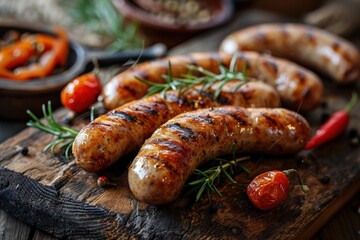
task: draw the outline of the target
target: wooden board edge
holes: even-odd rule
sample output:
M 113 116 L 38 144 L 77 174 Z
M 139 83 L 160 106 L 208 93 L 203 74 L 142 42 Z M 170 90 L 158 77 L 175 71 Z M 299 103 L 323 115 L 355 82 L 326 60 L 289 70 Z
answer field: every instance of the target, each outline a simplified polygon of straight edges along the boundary
M 303 232 L 298 236 L 297 235 L 297 239 L 302 240 L 308 240 L 312 238 L 337 212 L 348 202 L 349 202 L 352 197 L 359 191 L 360 191 L 360 176 L 358 176 L 348 187 L 325 207 L 318 216 L 313 223 Z
M 45 186 L 32 179 L 0 166 L 0 208 L 16 218 L 30 225 L 40 229 L 58 238 L 80 239 L 85 236 L 89 239 L 118 239 L 130 237 L 125 230 L 126 219 L 101 207 L 88 204 L 63 196 L 53 187 L 49 186 Z

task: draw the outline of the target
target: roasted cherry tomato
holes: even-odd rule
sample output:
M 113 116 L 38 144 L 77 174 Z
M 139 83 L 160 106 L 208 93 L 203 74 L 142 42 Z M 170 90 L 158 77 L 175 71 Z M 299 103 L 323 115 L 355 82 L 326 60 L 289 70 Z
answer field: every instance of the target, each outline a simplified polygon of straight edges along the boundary
M 281 171 L 273 170 L 274 171 L 269 171 L 261 174 L 254 178 L 247 188 L 247 194 L 250 200 L 255 206 L 257 208 L 263 210 L 268 210 L 276 207 L 282 204 L 286 199 L 288 195 L 289 191 L 289 181 L 287 176 Z
M 87 73 L 76 78 L 67 84 L 63 89 L 61 93 L 61 101 L 64 106 L 69 109 L 76 113 L 80 113 L 85 111 L 89 109 L 91 105 L 95 103 L 101 91 L 101 83 L 97 75 L 93 73 Z
M 294 169 L 289 169 L 283 171 L 275 170 L 269 171 L 261 174 L 254 178 L 248 186 L 247 189 L 247 194 L 250 200 L 255 206 L 257 208 L 263 210 L 269 210 L 274 208 L 280 205 L 285 202 L 289 193 L 289 182 L 288 175 L 291 173 L 296 173 L 299 181 L 304 192 L 308 192 L 309 188 L 304 184 L 300 177 L 299 173 Z

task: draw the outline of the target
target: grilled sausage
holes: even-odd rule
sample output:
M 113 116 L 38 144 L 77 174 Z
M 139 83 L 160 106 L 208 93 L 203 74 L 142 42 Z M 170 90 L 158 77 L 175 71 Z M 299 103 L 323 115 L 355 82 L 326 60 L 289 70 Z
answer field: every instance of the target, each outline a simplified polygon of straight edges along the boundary
M 285 60 L 259 54 L 255 52 L 244 52 L 239 54 L 236 63 L 239 70 L 246 68 L 246 72 L 248 76 L 261 80 L 275 87 L 279 94 L 283 104 L 287 107 L 306 111 L 316 108 L 321 102 L 323 91 L 323 86 L 321 80 L 313 73 L 300 66 Z M 149 86 L 137 80 L 136 76 L 152 82 L 164 82 L 161 76 L 168 73 L 168 63 L 171 62 L 172 76 L 179 77 L 188 72 L 187 65 L 193 64 L 213 72 L 219 72 L 219 63 L 229 68 L 233 55 L 213 53 L 192 53 L 194 54 L 173 56 L 153 61 L 142 63 L 118 75 L 111 80 L 104 86 L 102 94 L 105 108 L 109 110 L 128 102 L 139 98 L 145 95 Z
M 255 82 L 250 82 L 242 86 L 233 94 L 234 87 L 238 86 L 239 81 L 233 81 L 226 84 L 222 89 L 220 96 L 214 101 L 213 95 L 217 85 L 203 93 L 199 93 L 201 89 L 191 89 L 179 96 L 178 91 L 170 91 L 166 93 L 165 98 L 161 98 L 159 94 L 139 100 L 133 101 L 111 111 L 106 114 L 99 117 L 82 129 L 77 136 L 74 141 L 72 150 L 77 164 L 85 170 L 89 172 L 99 172 L 119 160 L 122 156 L 140 148 L 144 141 L 162 124 L 171 118 L 181 113 L 197 109 L 225 105 L 232 105 L 248 107 L 278 107 L 280 103 L 280 99 L 276 91 L 268 85 L 259 81 Z
M 305 119 L 295 112 L 280 108 L 269 109 L 263 108 L 245 108 L 229 106 L 210 109 L 203 109 L 181 114 L 162 125 L 144 144 L 129 168 L 128 179 L 131 191 L 138 200 L 157 205 L 165 204 L 174 200 L 180 193 L 187 179 L 198 166 L 217 156 L 232 153 L 234 143 L 237 151 L 245 153 L 280 154 L 291 154 L 301 150 L 309 139 L 311 132 L 308 124 Z
M 262 52 L 269 52 L 275 56 L 283 57 L 311 67 L 324 73 L 331 77 L 339 83 L 349 83 L 360 79 L 360 54 L 357 48 L 353 44 L 338 36 L 317 28 L 300 24 L 279 24 L 263 24 L 252 26 L 237 31 L 231 34 L 224 39 L 220 46 L 220 51 L 231 54 L 237 51 L 245 51 L 243 50 Z

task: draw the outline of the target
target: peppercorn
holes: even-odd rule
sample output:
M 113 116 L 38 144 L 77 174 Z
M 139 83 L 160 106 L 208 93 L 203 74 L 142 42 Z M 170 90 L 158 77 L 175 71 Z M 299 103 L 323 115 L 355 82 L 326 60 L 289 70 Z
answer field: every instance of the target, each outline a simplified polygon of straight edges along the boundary
M 28 155 L 29 149 L 27 147 L 23 147 L 20 149 L 20 153 L 24 156 Z
M 350 129 L 349 130 L 349 136 L 350 138 L 359 137 L 358 130 L 356 128 L 352 128 Z
M 323 184 L 329 184 L 331 179 L 328 175 L 324 175 L 320 178 L 320 182 Z

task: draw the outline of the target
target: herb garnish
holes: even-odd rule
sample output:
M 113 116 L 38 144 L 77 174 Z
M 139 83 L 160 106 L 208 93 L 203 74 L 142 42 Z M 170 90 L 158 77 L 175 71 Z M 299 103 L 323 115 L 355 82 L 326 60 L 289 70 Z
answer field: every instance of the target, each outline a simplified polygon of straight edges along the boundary
M 246 157 L 236 158 L 235 155 L 236 151 L 235 150 L 235 144 L 233 144 L 232 153 L 232 160 L 228 160 L 221 158 L 215 158 L 211 161 L 216 161 L 217 165 L 209 168 L 203 171 L 199 169 L 195 169 L 193 173 L 193 177 L 196 178 L 187 184 L 191 187 L 190 192 L 198 191 L 197 192 L 195 200 L 198 201 L 205 192 L 210 198 L 210 193 L 212 192 L 216 193 L 221 196 L 222 195 L 215 185 L 217 183 L 218 185 L 223 176 L 232 183 L 237 183 L 232 176 L 236 167 L 240 168 L 247 173 L 250 173 L 248 169 L 239 164 L 240 162 L 245 161 L 250 159 L 250 157 Z
M 161 97 L 164 98 L 167 91 L 172 90 L 178 90 L 180 95 L 185 92 L 189 89 L 197 85 L 202 85 L 200 91 L 202 92 L 212 87 L 215 83 L 220 83 L 214 94 L 214 99 L 218 98 L 221 92 L 224 85 L 230 81 L 235 80 L 241 80 L 239 84 L 231 90 L 235 93 L 240 87 L 249 81 L 248 77 L 246 74 L 246 65 L 242 71 L 243 72 L 238 72 L 236 63 L 237 55 L 235 54 L 231 60 L 229 68 L 227 68 L 219 63 L 219 67 L 218 65 L 219 73 L 217 74 L 209 71 L 201 67 L 193 65 L 188 65 L 189 72 L 187 74 L 183 74 L 181 78 L 177 78 L 173 77 L 171 63 L 169 60 L 168 67 L 168 75 L 162 75 L 162 77 L 165 81 L 165 83 L 157 83 L 146 80 L 139 77 L 135 77 L 141 82 L 150 86 L 145 96 L 149 96 L 160 92 Z
M 78 133 L 79 132 L 75 130 L 60 124 L 56 122 L 54 118 L 52 109 L 51 104 L 50 100 L 47 105 L 43 104 L 42 107 L 42 112 L 45 119 L 48 125 L 45 124 L 36 116 L 29 110 L 27 110 L 27 114 L 33 119 L 29 120 L 26 124 L 27 126 L 36 128 L 42 131 L 56 136 L 56 139 L 44 147 L 44 151 L 50 151 L 54 154 L 56 150 L 57 146 L 59 150 L 65 149 L 64 154 L 65 158 L 69 161 L 71 154 L 71 148 L 74 140 Z
M 110 36 L 114 41 L 107 47 L 116 50 L 121 50 L 136 49 L 140 48 L 143 41 L 139 36 L 138 31 L 138 25 L 133 22 L 125 23 L 124 17 L 118 13 L 111 0 L 94 1 L 90 0 L 63 0 L 68 10 L 68 14 L 71 16 L 75 23 L 84 25 L 94 32 L 104 35 Z

